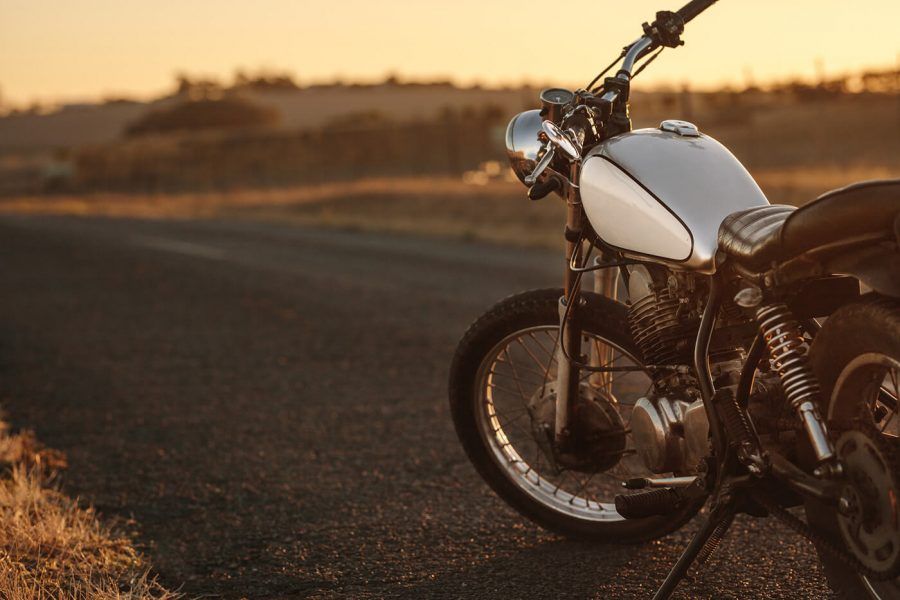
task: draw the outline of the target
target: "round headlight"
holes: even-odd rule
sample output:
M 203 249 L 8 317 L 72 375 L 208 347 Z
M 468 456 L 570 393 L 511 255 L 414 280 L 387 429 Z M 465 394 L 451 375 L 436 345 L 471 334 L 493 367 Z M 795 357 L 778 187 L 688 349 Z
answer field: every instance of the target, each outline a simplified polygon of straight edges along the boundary
M 507 128 L 506 137 L 507 155 L 512 169 L 520 181 L 524 182 L 525 177 L 531 174 L 534 170 L 540 157 L 543 147 L 538 137 L 542 130 L 543 119 L 540 110 L 530 110 L 518 114 L 510 122 Z

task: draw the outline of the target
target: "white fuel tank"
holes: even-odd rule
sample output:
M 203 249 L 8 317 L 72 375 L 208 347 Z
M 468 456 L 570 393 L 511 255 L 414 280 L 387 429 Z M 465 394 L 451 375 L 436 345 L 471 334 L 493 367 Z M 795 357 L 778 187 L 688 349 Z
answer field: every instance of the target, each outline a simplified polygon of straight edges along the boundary
M 766 197 L 741 163 L 722 145 L 711 137 L 699 133 L 692 124 L 681 121 L 664 121 L 659 129 L 642 129 L 606 140 L 591 151 L 583 162 L 579 184 L 585 212 L 594 230 L 604 242 L 630 256 L 660 259 L 676 267 L 709 273 L 714 272 L 718 229 L 724 217 L 738 210 L 768 204 Z

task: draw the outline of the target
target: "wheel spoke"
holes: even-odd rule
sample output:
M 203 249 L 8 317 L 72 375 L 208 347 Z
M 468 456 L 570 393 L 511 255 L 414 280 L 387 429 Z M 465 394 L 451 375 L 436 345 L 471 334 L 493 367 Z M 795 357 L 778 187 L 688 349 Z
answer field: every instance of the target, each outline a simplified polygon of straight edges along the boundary
M 529 333 L 529 337 L 534 340 L 536 345 L 541 348 L 542 351 L 547 355 L 551 362 L 556 359 L 552 351 L 547 350 L 545 346 L 541 343 L 533 333 Z M 555 342 L 553 347 L 555 348 Z
M 524 372 L 533 374 L 540 377 L 544 376 L 544 371 L 538 371 L 530 367 L 525 365 L 519 364 L 517 370 Z M 495 371 L 490 371 L 489 374 L 494 374 L 506 377 L 510 377 L 508 374 Z M 498 359 L 498 363 L 508 364 L 507 360 Z
M 521 339 L 522 338 L 517 338 L 516 341 L 525 351 L 532 359 L 541 369 L 546 369 L 550 366 L 545 366 L 533 353 L 525 344 Z
M 520 394 L 519 390 L 515 390 L 501 386 L 498 385 L 493 383 L 488 384 L 490 387 L 507 393 L 514 394 Z
M 522 409 L 521 414 L 515 417 L 509 418 L 506 421 L 500 422 L 498 418 L 498 428 L 503 430 L 506 426 L 511 425 L 529 413 L 526 411 L 528 410 Z
M 528 406 L 527 405 L 528 400 L 521 386 L 521 383 L 513 361 L 509 353 L 508 348 L 505 348 L 504 352 L 506 356 L 513 373 L 513 376 L 521 398 L 524 405 Z
M 573 504 L 575 499 L 583 493 L 587 486 L 596 474 L 596 472 L 591 474 L 585 481 L 583 481 L 577 492 L 573 496 L 570 500 L 570 504 Z M 586 505 L 587 503 L 587 499 L 585 499 Z
M 885 419 L 882 426 L 880 430 L 880 433 L 884 433 L 887 427 L 893 420 L 896 415 L 896 411 L 891 411 L 890 416 Z
M 537 401 L 552 402 L 544 386 L 555 378 L 559 347 L 558 326 L 547 326 L 521 330 L 507 337 L 496 346 L 493 355 L 485 357 L 481 383 L 486 405 L 479 413 L 487 422 L 487 428 L 482 429 L 508 477 L 520 488 L 539 502 L 561 513 L 588 519 L 610 519 L 612 498 L 620 481 L 645 474 L 642 465 L 629 457 L 635 453 L 632 435 L 629 430 L 623 430 L 628 442 L 614 467 L 604 472 L 577 472 L 564 468 L 557 470 L 537 436 L 542 434 L 531 426 L 529 404 Z M 619 346 L 601 337 L 585 332 L 583 347 L 593 356 L 593 362 L 601 367 L 635 367 L 634 371 L 581 372 L 580 381 L 599 375 L 592 382 L 603 382 L 601 389 L 612 391 L 614 386 L 622 388 L 621 399 L 616 399 L 613 410 L 620 410 L 626 423 L 627 416 L 649 376 L 639 361 Z M 597 397 L 597 401 L 614 402 L 602 395 Z M 647 389 L 652 390 L 652 381 Z

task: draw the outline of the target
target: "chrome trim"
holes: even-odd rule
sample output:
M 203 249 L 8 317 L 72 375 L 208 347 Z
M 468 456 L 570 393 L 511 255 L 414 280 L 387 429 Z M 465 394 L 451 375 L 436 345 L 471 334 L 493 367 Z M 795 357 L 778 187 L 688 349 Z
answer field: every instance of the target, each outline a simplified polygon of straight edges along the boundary
M 673 476 L 671 477 L 647 478 L 642 478 L 641 483 L 643 488 L 658 488 L 681 487 L 687 487 L 691 485 L 697 480 L 697 476 Z M 631 481 L 627 482 L 623 482 L 622 486 L 631 489 L 641 489 L 640 487 L 628 485 L 634 483 Z
M 818 463 L 829 461 L 835 456 L 835 450 L 828 436 L 825 422 L 820 416 L 815 403 L 820 394 L 820 384 L 808 362 L 808 347 L 799 325 L 788 306 L 782 302 L 759 307 L 756 312 L 756 318 L 763 338 L 769 351 L 769 361 L 781 380 L 787 401 L 797 414 L 808 436 Z
M 546 151 L 541 159 L 537 164 L 532 173 L 525 177 L 523 181 L 524 184 L 529 187 L 535 184 L 538 179 L 546 170 L 555 157 L 555 149 L 551 148 Z
M 681 136 L 688 137 L 699 137 L 700 133 L 696 125 L 687 121 L 671 119 L 662 121 L 659 127 L 660 130 L 675 133 Z
M 643 52 L 652 46 L 653 42 L 648 36 L 643 36 L 630 45 L 618 73 L 616 77 L 625 82 L 629 81 L 634 67 L 634 63 L 639 59 Z M 615 102 L 618 97 L 618 91 L 611 90 L 600 96 L 603 101 L 611 103 Z
M 505 140 L 508 160 L 513 171 L 521 182 L 525 183 L 526 178 L 534 172 L 542 155 L 544 147 L 538 137 L 542 130 L 543 119 L 540 110 L 531 110 L 520 113 L 512 118 L 507 128 Z
M 630 78 L 632 72 L 634 67 L 634 63 L 643 55 L 643 53 L 653 45 L 653 40 L 647 36 L 643 36 L 632 44 L 627 52 L 620 69 L 620 73 L 623 71 L 627 72 L 627 78 Z
M 580 160 L 581 156 L 581 150 L 571 138 L 552 121 L 546 120 L 542 124 L 542 129 L 552 143 L 560 149 L 572 160 Z

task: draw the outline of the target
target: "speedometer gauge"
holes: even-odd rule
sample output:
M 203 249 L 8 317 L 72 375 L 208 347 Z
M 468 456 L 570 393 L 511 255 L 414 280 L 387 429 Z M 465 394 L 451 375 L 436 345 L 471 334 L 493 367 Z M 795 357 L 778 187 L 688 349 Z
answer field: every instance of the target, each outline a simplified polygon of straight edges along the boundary
M 551 88 L 543 91 L 540 96 L 540 100 L 546 105 L 562 106 L 571 103 L 575 98 L 575 94 L 568 90 L 560 88 Z

